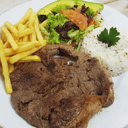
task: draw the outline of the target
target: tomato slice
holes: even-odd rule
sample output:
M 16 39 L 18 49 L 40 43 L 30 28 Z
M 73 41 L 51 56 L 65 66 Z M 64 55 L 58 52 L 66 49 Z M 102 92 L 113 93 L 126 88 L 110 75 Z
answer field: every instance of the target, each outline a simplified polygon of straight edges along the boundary
M 74 23 L 80 28 L 84 30 L 86 30 L 87 26 L 87 17 L 83 15 L 79 12 L 74 10 L 69 9 L 61 11 L 62 15 L 63 14 L 70 20 Z

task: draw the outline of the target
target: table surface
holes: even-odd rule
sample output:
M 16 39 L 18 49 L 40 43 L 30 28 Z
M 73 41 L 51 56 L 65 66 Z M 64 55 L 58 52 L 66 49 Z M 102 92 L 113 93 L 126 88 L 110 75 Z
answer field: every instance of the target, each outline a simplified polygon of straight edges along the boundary
M 119 11 L 123 14 L 128 17 L 128 0 L 96 0 L 94 1 L 100 2 L 113 8 Z M 32 0 L 0 0 L 0 14 L 1 14 L 10 9 L 18 5 L 26 2 L 30 1 Z M 128 128 L 128 124 L 127 126 L 124 128 Z

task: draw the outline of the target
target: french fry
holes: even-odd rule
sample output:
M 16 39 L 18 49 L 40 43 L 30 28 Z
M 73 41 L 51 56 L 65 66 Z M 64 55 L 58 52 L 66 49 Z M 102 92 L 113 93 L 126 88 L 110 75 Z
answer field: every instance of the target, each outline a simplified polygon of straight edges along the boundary
M 33 30 L 33 32 L 30 36 L 30 41 L 36 41 L 36 34 L 34 30 L 35 29 L 34 25 L 36 17 L 36 13 L 34 12 L 32 12 L 29 19 L 28 24 L 29 28 Z
M 8 64 L 9 66 L 9 73 L 12 73 L 14 70 L 14 65 L 12 64 Z
M 19 38 L 27 35 L 32 34 L 33 31 L 31 29 L 27 28 L 24 30 L 19 32 Z
M 5 24 L 9 31 L 11 32 L 16 36 L 18 36 L 18 31 L 10 22 L 6 21 Z
M 13 55 L 16 53 L 12 48 L 5 48 L 4 50 L 6 57 Z
M 21 37 L 19 40 L 19 42 L 23 42 L 23 38 Z
M 30 42 L 24 41 L 22 42 L 17 42 L 18 46 L 22 46 Z
M 16 41 L 14 42 L 18 43 L 19 42 L 19 38 L 14 40 Z
M 6 60 L 9 61 L 10 57 L 6 57 Z
M 36 15 L 36 13 L 34 12 L 32 12 L 29 19 L 28 24 L 28 25 L 30 29 L 34 30 L 34 26 Z
M 9 61 L 10 57 L 6 57 L 7 63 Z M 1 64 L 1 60 L 0 58 L 0 62 Z
M 8 64 L 6 58 L 4 51 L 3 44 L 2 40 L 0 38 L 0 57 L 2 65 L 3 75 L 5 80 L 5 84 L 6 90 L 8 94 L 11 94 L 13 90 L 12 91 L 12 87 L 9 74 Z
M 45 46 L 46 44 L 46 40 L 41 41 L 43 42 L 39 41 L 33 41 L 35 46 L 36 47 L 41 46 Z
M 8 56 L 9 56 L 23 52 L 33 49 L 34 47 L 38 47 L 42 45 L 41 44 L 39 41 L 33 41 L 35 42 L 31 42 L 26 44 L 22 46 L 19 46 L 19 50 L 15 51 L 11 48 L 6 48 L 5 51 L 5 55 Z
M 22 25 L 20 22 L 17 27 L 17 28 L 19 32 L 20 28 Z
M 25 30 L 27 27 L 26 25 L 20 24 L 19 23 L 19 27 L 18 30 L 21 31 Z
M 37 15 L 36 13 L 36 16 L 35 23 L 38 27 L 39 25 L 39 21 Z
M 36 34 L 34 30 L 33 32 L 30 36 L 30 41 L 36 41 Z
M 9 48 L 10 47 L 10 43 L 7 41 L 6 41 L 3 46 L 5 48 Z
M 14 50 L 17 50 L 18 48 L 18 46 L 10 33 L 6 28 L 7 27 L 2 26 L 1 29 L 5 34 L 6 37 L 9 42 Z
M 4 32 L 2 32 L 1 37 L 3 42 L 5 43 L 7 40 L 6 36 L 5 36 Z
M 13 38 L 15 41 L 15 43 L 18 38 L 19 40 L 19 37 L 14 35 L 15 34 L 11 34 Z
M 19 60 L 24 58 L 34 53 L 43 47 L 44 46 L 39 46 L 41 47 L 36 47 L 28 51 L 17 54 L 11 57 L 10 57 L 9 61 L 12 65 L 13 64 L 19 61 Z
M 29 26 L 29 24 L 28 26 L 29 22 L 28 20 L 25 24 L 28 28 Z
M 23 37 L 23 41 L 27 42 L 28 40 L 28 35 L 27 35 Z
M 6 57 L 7 63 L 9 61 L 10 57 Z M 1 60 L 0 58 L 0 62 L 1 64 Z
M 38 26 L 35 24 L 35 30 L 38 41 L 43 41 L 43 38 L 40 31 Z
M 23 17 L 19 22 L 14 25 L 16 27 L 20 24 L 18 23 L 25 24 L 27 22 L 30 16 L 33 11 L 31 8 L 29 8 L 25 15 Z
M 28 56 L 18 61 L 18 62 L 22 63 L 23 62 L 31 62 L 36 61 L 37 62 L 41 62 L 41 58 L 39 56 L 35 55 L 30 55 L 32 56 Z
M 34 47 L 38 47 L 42 45 L 41 44 L 39 41 L 33 41 L 35 42 L 31 42 L 24 45 L 19 48 L 20 49 L 15 52 L 18 53 L 19 53 L 27 51 L 34 48 Z

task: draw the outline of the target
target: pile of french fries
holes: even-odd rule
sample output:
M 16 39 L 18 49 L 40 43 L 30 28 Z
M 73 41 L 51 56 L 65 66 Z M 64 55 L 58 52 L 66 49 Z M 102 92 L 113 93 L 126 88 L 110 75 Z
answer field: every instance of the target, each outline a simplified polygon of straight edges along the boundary
M 41 61 L 41 59 L 39 56 L 33 55 L 32 54 L 37 51 L 41 48 L 46 45 L 46 40 L 44 40 L 41 34 L 39 27 L 39 23 L 37 15 L 30 7 L 23 17 L 19 22 L 14 25 L 13 25 L 8 21 L 4 22 L 5 26 L 2 26 L 1 29 L 2 30 L 0 42 L 0 58 L 2 66 L 2 70 L 5 81 L 5 85 L 7 93 L 10 94 L 11 94 L 13 90 L 12 87 L 10 79 L 10 73 L 14 71 L 14 63 L 28 62 L 35 61 Z

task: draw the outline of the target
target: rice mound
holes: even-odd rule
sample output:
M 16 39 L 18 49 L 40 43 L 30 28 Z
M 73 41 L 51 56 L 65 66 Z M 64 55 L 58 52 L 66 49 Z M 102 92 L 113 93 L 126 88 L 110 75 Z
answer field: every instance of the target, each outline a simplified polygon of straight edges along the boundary
M 110 30 L 111 26 L 103 25 L 104 26 L 95 29 L 87 35 L 84 39 L 82 44 L 81 51 L 84 52 L 89 53 L 92 57 L 96 57 L 98 58 L 100 62 L 103 67 L 109 69 L 112 74 L 113 77 L 121 74 L 128 70 L 128 33 L 127 31 L 123 29 L 117 28 L 117 31 L 121 33 L 120 34 L 118 37 L 120 37 L 120 39 L 116 44 L 116 45 L 110 47 L 109 48 L 107 44 L 103 43 L 100 41 L 98 41 L 97 36 L 98 35 L 105 29 L 103 28 L 107 28 L 108 32 Z

